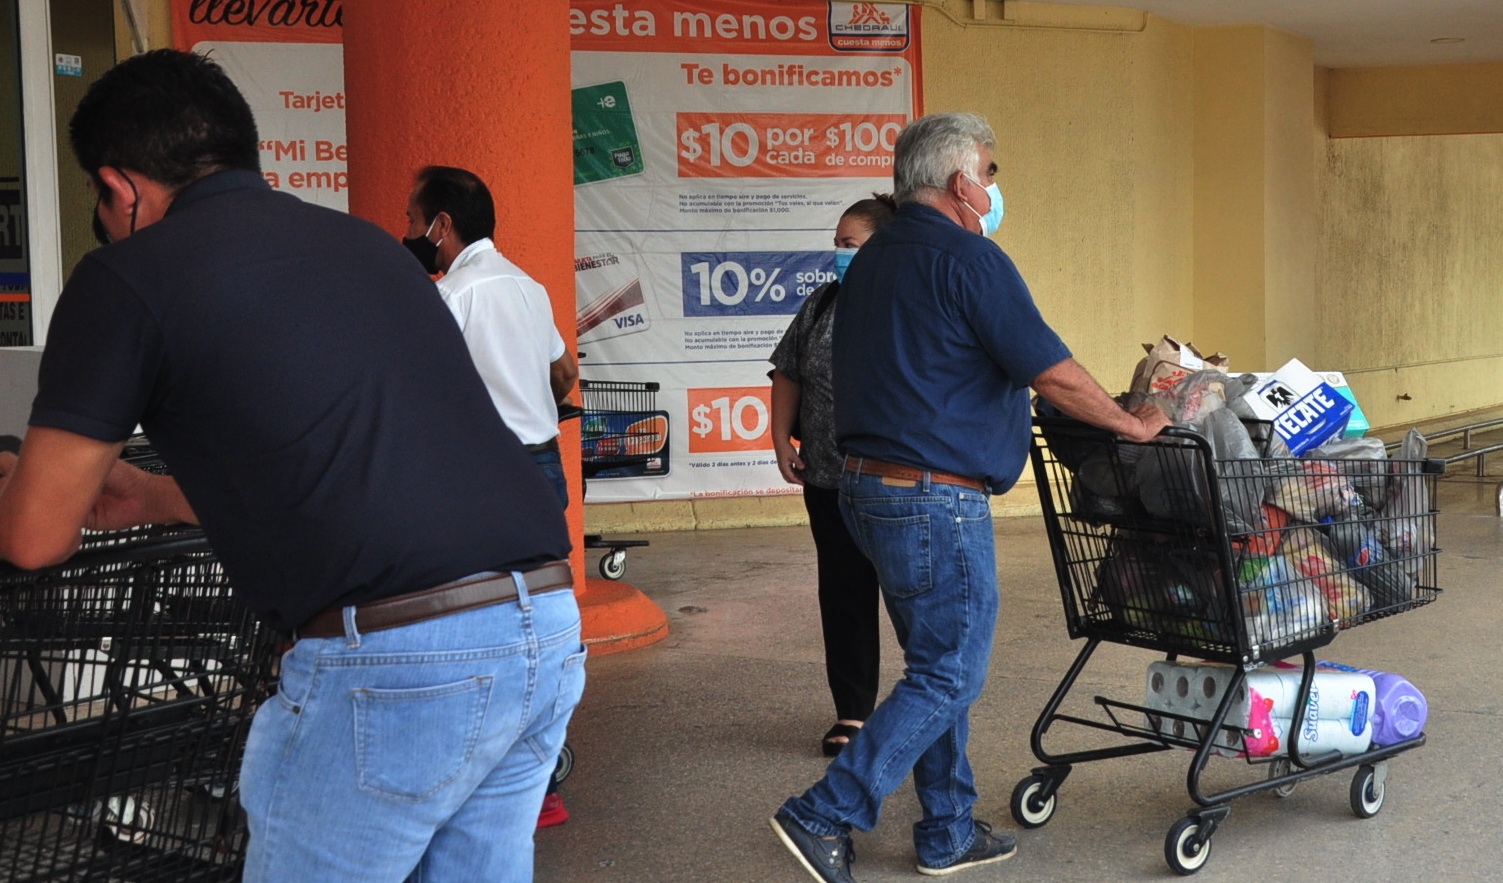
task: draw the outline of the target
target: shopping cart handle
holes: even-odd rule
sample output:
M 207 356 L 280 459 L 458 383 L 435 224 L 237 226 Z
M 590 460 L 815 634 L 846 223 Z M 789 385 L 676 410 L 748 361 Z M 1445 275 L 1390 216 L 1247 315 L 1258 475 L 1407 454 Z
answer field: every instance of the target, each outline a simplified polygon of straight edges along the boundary
M 583 408 L 571 402 L 567 402 L 558 404 L 558 421 L 563 422 L 570 419 L 575 419 L 581 417 L 583 413 Z

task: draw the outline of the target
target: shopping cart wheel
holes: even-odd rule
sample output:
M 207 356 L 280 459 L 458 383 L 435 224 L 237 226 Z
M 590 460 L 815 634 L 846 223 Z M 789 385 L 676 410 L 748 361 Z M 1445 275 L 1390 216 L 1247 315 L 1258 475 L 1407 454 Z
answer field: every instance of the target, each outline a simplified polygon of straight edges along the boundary
M 1180 875 L 1187 876 L 1198 872 L 1209 859 L 1212 844 L 1209 836 L 1202 836 L 1202 825 L 1200 819 L 1190 816 L 1178 820 L 1169 830 L 1165 843 L 1165 857 L 1170 868 Z
M 1372 818 L 1378 814 L 1384 802 L 1387 763 L 1374 765 L 1366 764 L 1360 766 L 1354 776 L 1350 790 L 1350 801 L 1353 812 L 1359 818 Z
M 1281 758 L 1271 762 L 1268 776 L 1270 780 L 1289 775 L 1292 770 L 1292 763 L 1286 758 Z M 1279 798 L 1287 798 L 1292 795 L 1297 783 L 1293 781 L 1273 787 L 1270 791 Z
M 1050 820 L 1057 806 L 1057 793 L 1051 793 L 1046 799 L 1040 796 L 1047 782 L 1045 776 L 1031 775 L 1021 780 L 1014 789 L 1011 801 L 1011 810 L 1014 820 L 1023 828 L 1032 829 L 1041 827 Z
M 574 753 L 571 747 L 566 742 L 559 754 L 556 766 L 552 776 L 555 785 L 561 785 L 569 776 L 572 772 L 575 760 Z
M 612 550 L 600 559 L 598 568 L 602 577 L 609 580 L 620 580 L 626 571 L 626 549 L 618 548 Z

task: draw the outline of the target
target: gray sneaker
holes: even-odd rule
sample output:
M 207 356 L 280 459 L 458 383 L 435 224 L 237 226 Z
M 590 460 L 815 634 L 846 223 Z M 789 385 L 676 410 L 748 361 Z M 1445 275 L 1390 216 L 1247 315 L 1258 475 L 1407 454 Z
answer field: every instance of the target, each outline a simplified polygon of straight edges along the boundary
M 853 846 L 849 834 L 830 838 L 821 837 L 805 830 L 785 809 L 780 809 L 768 822 L 781 841 L 814 879 L 826 883 L 855 883 L 848 869 L 855 858 Z
M 975 837 L 967 851 L 949 864 L 942 867 L 930 867 L 920 863 L 915 867 L 920 874 L 932 876 L 943 876 L 973 867 L 1005 860 L 1016 854 L 1017 848 L 1015 837 L 1006 833 L 994 834 L 989 824 L 983 821 L 975 820 Z

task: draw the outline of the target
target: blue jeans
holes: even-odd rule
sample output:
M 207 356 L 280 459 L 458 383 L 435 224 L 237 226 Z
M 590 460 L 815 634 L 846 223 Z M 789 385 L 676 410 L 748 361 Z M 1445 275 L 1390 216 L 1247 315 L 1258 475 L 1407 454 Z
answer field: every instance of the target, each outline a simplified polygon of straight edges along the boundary
M 562 466 L 560 453 L 556 450 L 533 453 L 529 454 L 551 483 L 563 507 L 567 509 L 569 501 L 568 488 L 565 474 Z
M 346 636 L 300 640 L 283 656 L 279 691 L 256 712 L 241 771 L 241 794 L 250 832 L 244 878 L 249 883 L 309 880 L 372 883 L 519 883 L 532 880 L 533 834 L 544 793 L 585 679 L 579 612 L 572 591 L 557 590 L 529 597 L 525 591 L 514 601 L 364 635 L 347 626 Z
M 987 675 L 998 606 L 994 542 L 988 496 L 981 491 L 928 481 L 908 482 L 846 471 L 842 479 L 840 506 L 855 541 L 876 568 L 885 602 L 904 653 L 905 675 L 867 720 L 863 729 L 829 766 L 824 777 L 801 796 L 789 799 L 783 806 L 806 829 L 820 837 L 846 833 L 853 827 L 869 831 L 878 821 L 882 800 L 912 772 L 924 818 L 913 827 L 918 860 L 929 866 L 946 866 L 966 851 L 975 837 L 972 808 L 976 800 L 973 772 L 966 756 L 969 706 L 980 696 Z

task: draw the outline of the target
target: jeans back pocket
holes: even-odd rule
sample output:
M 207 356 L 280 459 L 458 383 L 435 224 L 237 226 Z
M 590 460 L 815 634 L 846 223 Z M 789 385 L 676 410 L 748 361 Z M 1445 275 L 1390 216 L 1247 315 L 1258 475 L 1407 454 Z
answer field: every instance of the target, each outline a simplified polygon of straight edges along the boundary
M 360 688 L 353 690 L 357 776 L 360 788 L 414 803 L 430 797 L 458 777 L 469 762 L 481 733 L 493 677 L 474 677 L 446 685 L 399 689 Z
M 897 517 L 883 516 L 864 511 L 858 503 L 855 514 L 860 545 L 876 570 L 884 591 L 898 598 L 913 598 L 929 590 L 932 582 L 930 514 L 920 514 Z

